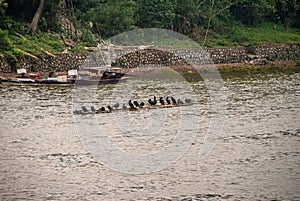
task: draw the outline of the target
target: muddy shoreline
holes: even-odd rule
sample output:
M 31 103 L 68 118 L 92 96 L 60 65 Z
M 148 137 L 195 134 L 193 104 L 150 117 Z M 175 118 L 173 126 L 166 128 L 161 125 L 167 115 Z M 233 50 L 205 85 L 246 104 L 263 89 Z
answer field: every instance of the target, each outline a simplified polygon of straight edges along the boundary
M 117 72 L 128 74 L 133 74 L 137 73 L 142 72 L 142 73 L 159 69 L 170 68 L 185 76 L 194 76 L 194 74 L 198 74 L 196 69 L 205 68 L 217 68 L 220 74 L 226 76 L 228 75 L 247 74 L 265 73 L 272 72 L 300 72 L 300 63 L 293 61 L 278 61 L 274 62 L 264 65 L 254 65 L 243 63 L 221 64 L 216 64 L 208 65 L 197 67 L 189 65 L 175 66 L 169 66 L 165 67 L 165 66 L 156 67 L 150 66 L 151 67 L 128 68 L 120 68 Z M 3 79 L 14 78 L 17 76 L 17 73 L 0 73 L 0 79 L 5 80 Z M 29 73 L 37 73 L 40 78 L 48 78 L 48 72 L 26 72 Z M 55 76 L 62 75 L 67 75 L 66 71 L 61 72 L 55 72 Z

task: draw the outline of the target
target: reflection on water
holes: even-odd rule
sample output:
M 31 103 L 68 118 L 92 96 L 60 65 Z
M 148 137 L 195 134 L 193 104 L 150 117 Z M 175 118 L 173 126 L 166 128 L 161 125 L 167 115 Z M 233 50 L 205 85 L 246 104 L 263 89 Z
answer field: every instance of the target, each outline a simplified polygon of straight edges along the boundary
M 130 98 L 146 101 L 154 94 L 168 95 L 180 90 L 181 84 L 169 82 L 156 84 L 138 82 L 129 93 L 122 93 L 123 89 L 110 85 L 103 85 L 93 91 L 92 97 L 89 89 L 86 94 L 87 98 L 77 99 L 72 97 L 73 87 L 4 86 L 0 86 L 0 123 L 1 127 L 0 156 L 0 196 L 2 200 L 28 199 L 39 200 L 127 200 L 134 199 L 138 200 L 179 199 L 190 198 L 202 200 L 279 199 L 300 199 L 300 161 L 299 141 L 300 131 L 299 113 L 300 109 L 300 73 L 290 75 L 276 74 L 252 77 L 235 78 L 224 80 L 227 91 L 227 111 L 223 134 L 217 138 L 217 145 L 209 156 L 202 160 L 197 156 L 209 128 L 209 121 L 211 114 L 210 96 L 203 82 L 192 83 L 192 89 L 196 94 L 184 93 L 175 95 L 182 98 L 191 96 L 195 103 L 179 113 L 175 108 L 161 109 L 150 111 L 127 112 L 93 115 L 85 115 L 73 119 L 72 111 L 82 104 L 89 106 L 94 105 L 98 107 L 118 102 L 122 105 Z M 127 174 L 108 168 L 107 164 L 92 157 L 82 143 L 77 126 L 92 118 L 96 119 L 95 123 L 105 129 L 104 137 L 117 147 L 129 153 L 141 153 L 154 152 L 168 145 L 174 138 L 174 133 L 180 123 L 177 118 L 181 116 L 192 119 L 197 119 L 199 127 L 186 152 L 171 165 L 161 171 L 138 175 Z M 112 129 L 108 129 L 112 122 L 120 122 Z M 149 135 L 148 129 L 154 129 L 156 135 Z M 119 123 L 124 119 L 128 119 L 128 122 Z M 152 118 L 157 115 L 158 119 Z

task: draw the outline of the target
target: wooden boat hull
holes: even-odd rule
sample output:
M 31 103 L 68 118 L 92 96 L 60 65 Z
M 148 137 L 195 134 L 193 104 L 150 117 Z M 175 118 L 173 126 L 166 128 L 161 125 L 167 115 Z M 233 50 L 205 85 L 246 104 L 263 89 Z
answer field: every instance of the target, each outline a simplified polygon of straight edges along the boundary
M 43 80 L 39 80 L 35 81 L 34 80 L 30 81 L 26 81 L 10 80 L 1 80 L 0 84 L 1 83 L 3 85 L 34 85 L 32 86 L 38 85 L 42 85 L 59 86 L 63 86 L 86 85 L 94 85 L 111 84 L 115 84 L 121 81 L 125 81 L 128 79 L 123 77 L 124 78 L 115 78 L 95 80 L 72 80 L 65 82 Z
M 91 80 L 79 79 L 74 81 L 74 84 L 77 85 L 93 85 L 110 84 L 115 84 L 121 81 L 125 81 L 129 78 L 123 77 L 124 78 L 119 77 L 121 78 L 102 78 L 99 80 Z

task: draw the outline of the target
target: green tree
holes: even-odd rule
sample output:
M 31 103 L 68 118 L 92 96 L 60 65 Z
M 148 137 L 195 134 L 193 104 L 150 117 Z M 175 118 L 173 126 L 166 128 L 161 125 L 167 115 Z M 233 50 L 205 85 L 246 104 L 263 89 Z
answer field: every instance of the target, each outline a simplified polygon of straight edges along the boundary
M 179 32 L 180 33 L 188 35 L 191 35 L 193 28 L 203 24 L 205 20 L 201 15 L 201 8 L 200 10 L 201 3 L 197 4 L 197 2 L 193 0 L 188 0 L 184 1 L 178 0 L 176 2 L 175 17 L 173 25 L 174 26 L 174 30 Z
M 275 4 L 276 11 L 275 14 L 276 20 L 277 20 L 283 24 L 284 24 L 287 29 L 292 25 L 296 25 L 297 21 L 297 12 L 299 12 L 300 6 L 299 7 L 300 1 L 298 0 L 277 0 Z
M 135 2 L 131 0 L 109 0 L 104 3 L 99 5 L 95 8 L 91 8 L 91 9 L 87 11 L 86 19 L 93 23 L 93 28 L 94 32 L 98 33 L 102 37 L 107 38 L 135 28 L 134 24 L 135 24 L 134 14 Z
M 265 20 L 266 16 L 270 15 L 273 12 L 274 8 L 273 1 L 259 0 L 244 0 L 242 1 L 238 1 L 235 5 L 231 7 L 231 14 L 239 21 L 249 26 L 254 26 L 258 25 L 261 21 Z
M 137 4 L 136 15 L 137 21 L 136 23 L 138 27 L 143 28 L 157 28 L 172 29 L 173 22 L 175 18 L 175 11 L 176 5 L 174 1 L 168 0 L 136 0 Z
M 40 2 L 37 10 L 36 11 L 34 16 L 29 26 L 28 25 L 27 33 L 32 33 L 30 34 L 35 35 L 37 30 L 39 19 L 40 19 L 42 14 L 44 10 L 45 2 L 44 0 L 40 0 Z
M 78 17 L 84 15 L 84 13 L 91 9 L 91 8 L 95 8 L 100 5 L 106 3 L 106 0 L 73 0 L 74 7 L 76 8 L 76 11 L 78 15 Z
M 237 3 L 237 0 L 187 0 L 185 1 L 177 0 L 176 15 L 174 22 L 174 29 L 179 32 L 183 34 L 187 35 L 198 41 L 202 38 L 205 45 L 210 30 L 223 33 L 226 32 L 227 27 L 225 24 L 231 20 L 230 12 L 230 7 L 236 3 Z
M 43 18 L 44 24 L 43 28 L 46 30 L 50 29 L 57 25 L 56 18 L 56 13 L 59 1 L 60 0 L 53 0 L 49 1 L 45 0 L 7 0 L 8 8 L 7 6 L 6 15 L 17 21 L 27 22 L 25 23 L 31 22 L 30 26 L 28 27 L 27 31 L 34 35 L 37 32 L 39 23 L 42 18 Z M 18 27 L 11 27 L 11 29 L 18 29 Z

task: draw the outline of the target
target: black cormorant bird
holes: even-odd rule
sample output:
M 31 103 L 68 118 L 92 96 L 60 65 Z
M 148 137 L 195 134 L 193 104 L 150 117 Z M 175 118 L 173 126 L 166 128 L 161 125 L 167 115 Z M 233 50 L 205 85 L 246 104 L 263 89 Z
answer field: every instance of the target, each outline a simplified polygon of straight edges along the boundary
M 100 111 L 105 111 L 105 107 L 102 106 L 100 109 Z
M 159 101 L 161 105 L 165 105 L 163 98 L 164 97 L 160 97 L 159 100 Z
M 148 99 L 149 106 L 150 105 L 154 105 L 154 102 L 150 99 Z
M 85 107 L 87 106 L 82 106 L 82 111 L 84 112 L 88 112 L 87 108 Z
M 137 107 L 139 107 L 140 106 L 138 102 L 139 101 L 133 101 L 133 104 Z
M 144 106 L 144 102 L 141 102 L 139 106 L 142 107 Z
M 173 97 L 171 97 L 172 103 L 175 105 L 177 105 L 176 99 Z
M 109 104 L 107 107 L 109 111 L 112 111 L 113 110 L 111 106 Z
M 132 102 L 131 101 L 130 99 L 128 103 L 131 109 L 134 108 L 135 108 Z
M 167 97 L 166 100 L 167 104 L 169 104 L 170 106 L 171 102 L 171 101 L 169 97 Z
M 129 106 L 129 110 L 137 110 L 137 109 L 131 101 L 131 99 L 128 103 L 130 107 Z
M 154 95 L 154 99 L 153 102 L 150 98 L 148 101 L 149 104 L 154 106 L 155 104 L 156 106 L 157 101 L 155 96 Z

